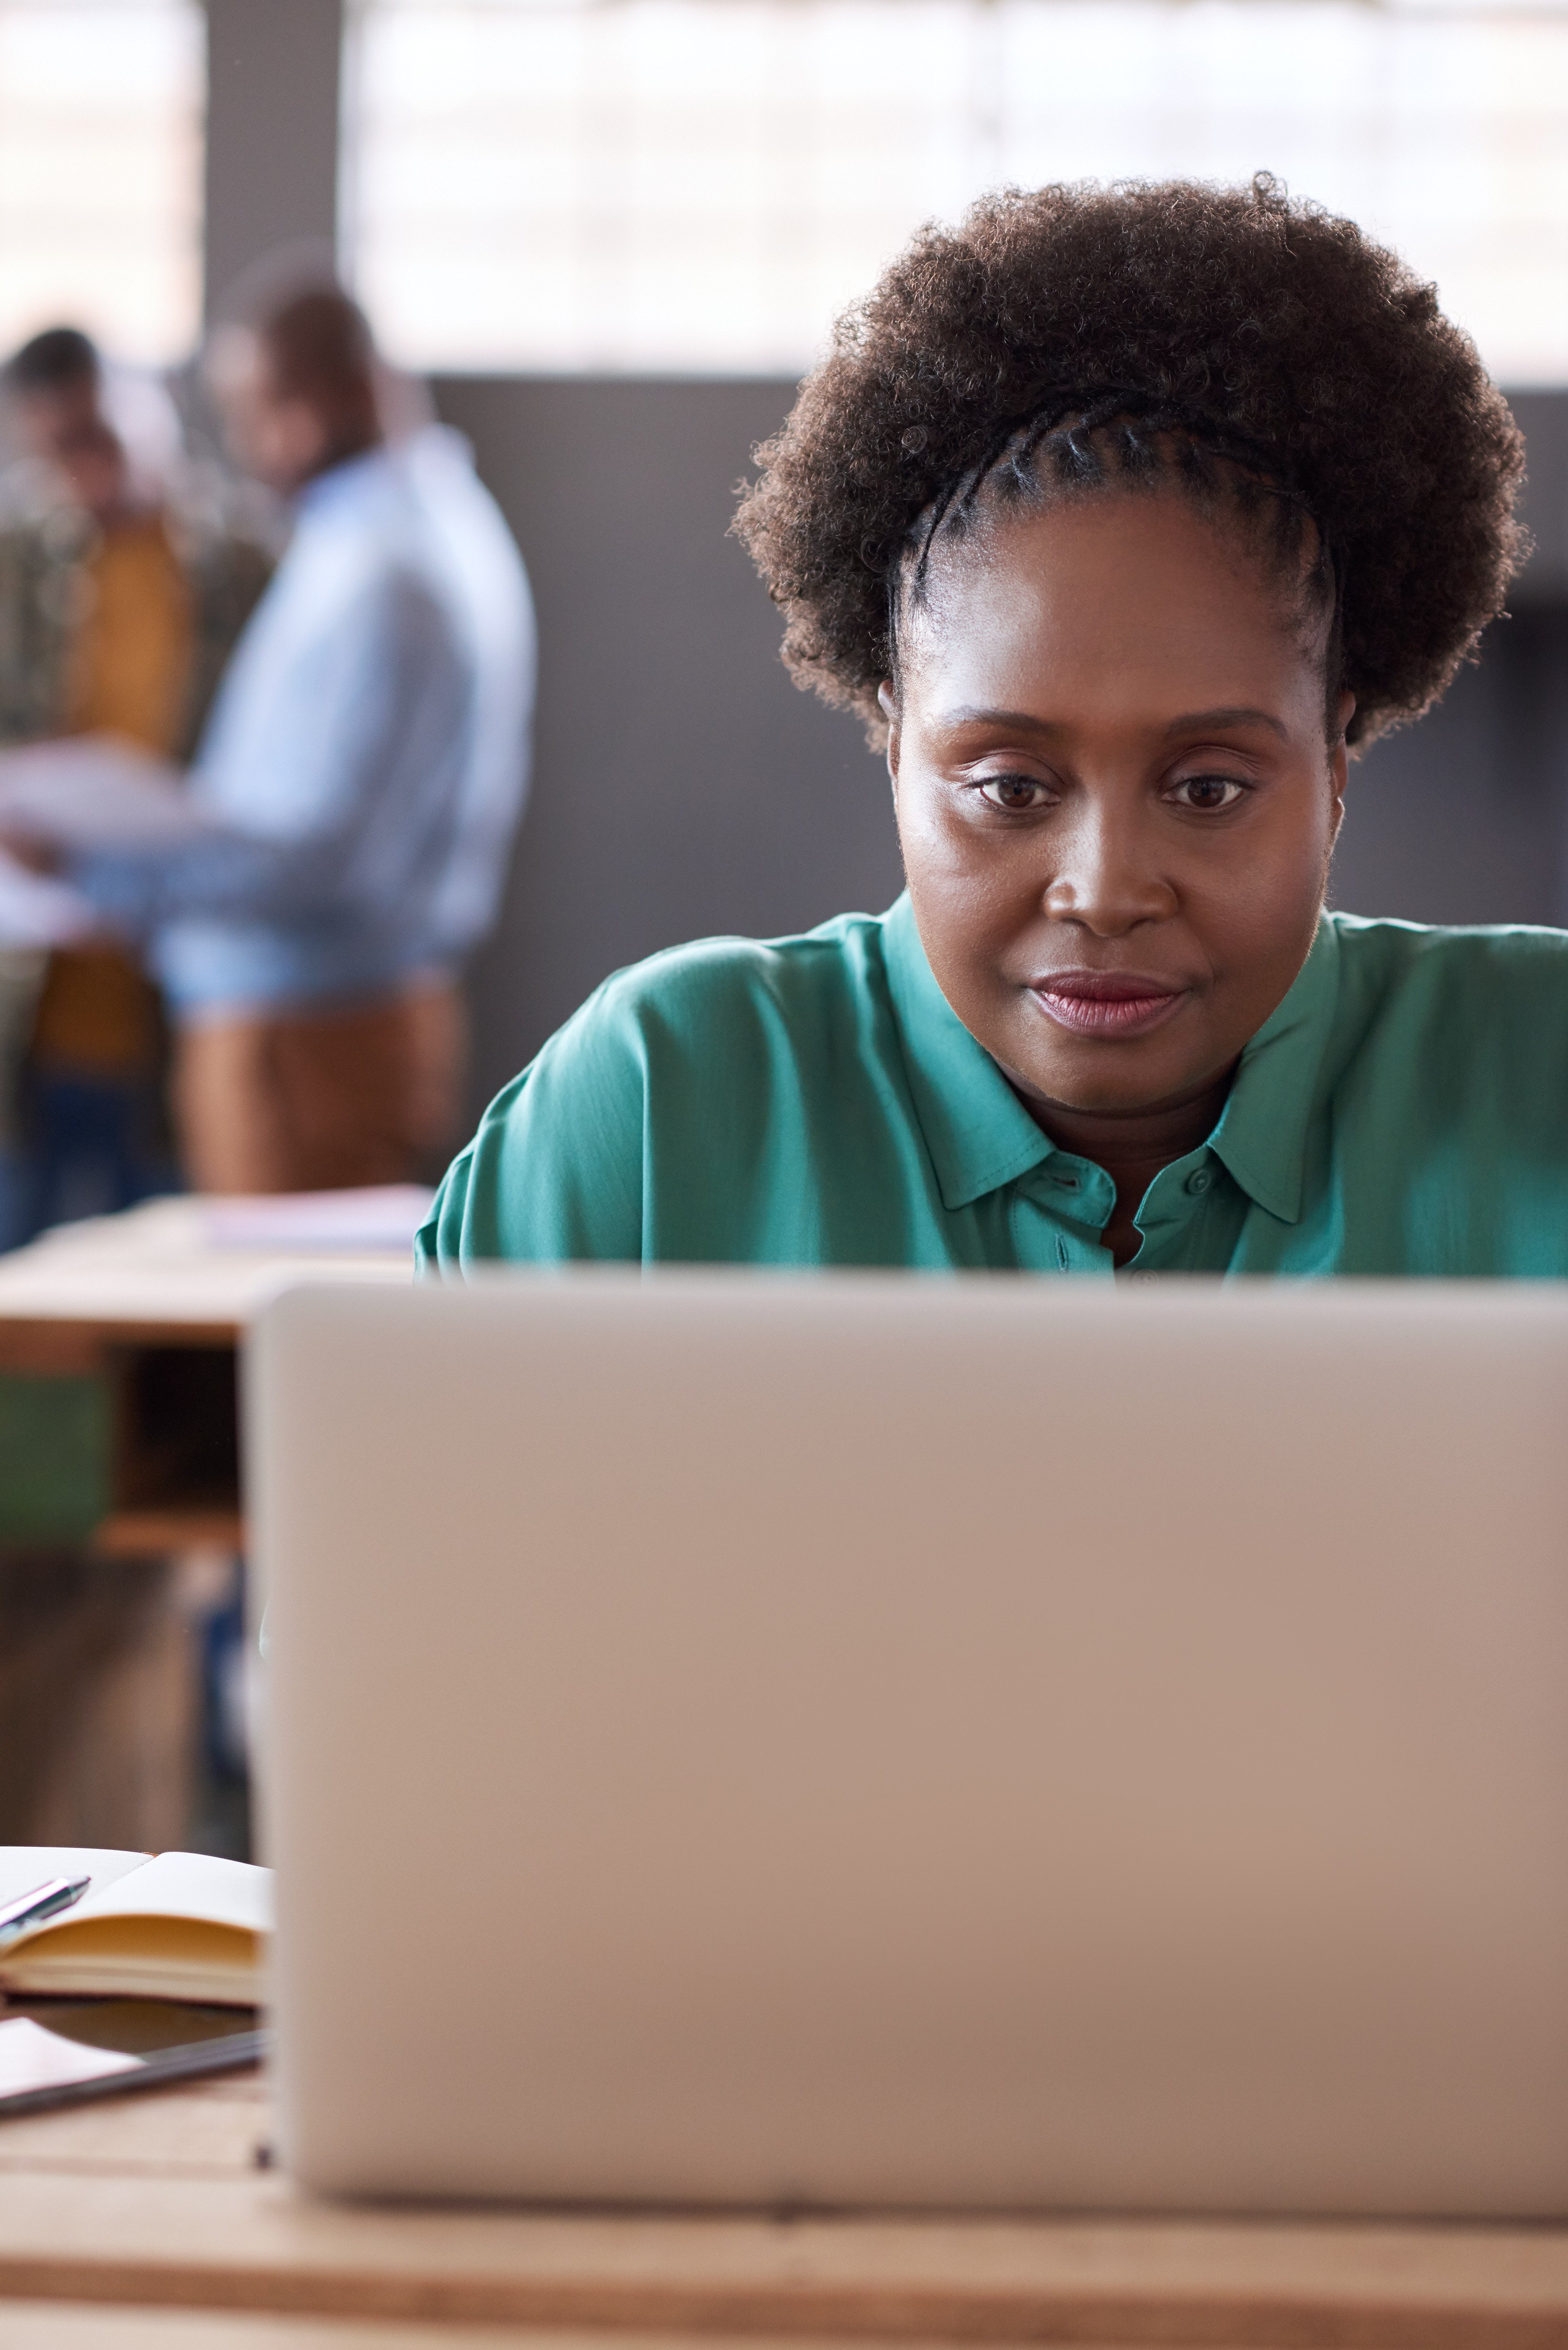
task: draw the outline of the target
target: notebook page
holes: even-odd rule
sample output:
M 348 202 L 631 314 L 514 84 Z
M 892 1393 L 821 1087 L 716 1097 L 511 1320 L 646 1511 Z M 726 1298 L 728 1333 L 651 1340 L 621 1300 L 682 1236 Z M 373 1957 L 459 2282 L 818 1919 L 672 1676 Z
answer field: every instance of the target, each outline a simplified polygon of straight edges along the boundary
M 112 1849 L 36 1846 L 0 1846 L 0 1906 L 16 1899 L 47 1880 L 89 1876 L 92 1881 L 84 1901 L 147 1863 L 151 1856 L 145 1853 Z
M 60 1927 L 115 1917 L 171 1918 L 223 1926 L 256 1934 L 269 1933 L 272 1924 L 272 1872 L 262 1867 L 205 1855 L 166 1852 L 101 1887 L 98 1886 L 59 1920 Z

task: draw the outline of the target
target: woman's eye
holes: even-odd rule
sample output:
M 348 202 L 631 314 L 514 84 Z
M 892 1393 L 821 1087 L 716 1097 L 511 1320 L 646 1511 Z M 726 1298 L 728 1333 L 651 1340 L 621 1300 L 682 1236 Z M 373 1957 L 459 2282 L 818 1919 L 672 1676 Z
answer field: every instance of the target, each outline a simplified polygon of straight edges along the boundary
M 1046 786 L 1033 778 L 1022 775 L 1003 775 L 983 778 L 979 785 L 981 795 L 995 806 L 1011 812 L 1026 812 L 1048 804 L 1051 795 Z
M 1213 774 L 1189 776 L 1182 779 L 1174 786 L 1170 796 L 1179 805 L 1205 813 L 1220 811 L 1232 805 L 1243 795 L 1246 786 L 1229 776 Z

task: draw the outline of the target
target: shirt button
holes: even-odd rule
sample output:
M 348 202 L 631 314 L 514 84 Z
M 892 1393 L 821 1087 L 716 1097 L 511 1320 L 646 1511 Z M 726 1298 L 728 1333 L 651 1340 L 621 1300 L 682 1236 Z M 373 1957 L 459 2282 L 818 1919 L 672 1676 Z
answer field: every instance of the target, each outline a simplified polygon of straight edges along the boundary
M 1200 1196 L 1210 1189 L 1213 1179 L 1209 1170 L 1199 1169 L 1191 1173 L 1186 1180 L 1185 1189 L 1188 1193 L 1194 1196 Z

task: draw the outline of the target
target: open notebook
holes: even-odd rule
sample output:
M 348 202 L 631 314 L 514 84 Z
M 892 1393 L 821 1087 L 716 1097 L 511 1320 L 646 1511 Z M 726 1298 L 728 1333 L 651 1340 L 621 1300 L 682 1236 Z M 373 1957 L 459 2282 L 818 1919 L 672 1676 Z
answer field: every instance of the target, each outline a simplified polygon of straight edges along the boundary
M 209 1856 L 173 1852 L 158 1855 L 69 1847 L 0 1846 L 0 1903 L 17 1898 L 49 1877 L 90 1876 L 89 1889 L 74 1907 L 0 1947 L 0 1987 L 11 1994 L 142 1997 L 251 2007 L 261 2002 L 261 1968 L 271 1921 L 271 1871 Z

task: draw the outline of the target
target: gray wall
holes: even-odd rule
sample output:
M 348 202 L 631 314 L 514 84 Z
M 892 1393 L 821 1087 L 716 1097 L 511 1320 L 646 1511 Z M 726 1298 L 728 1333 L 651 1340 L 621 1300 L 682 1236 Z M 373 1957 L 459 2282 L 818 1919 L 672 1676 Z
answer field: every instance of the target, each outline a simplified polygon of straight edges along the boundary
M 1520 921 L 1558 923 L 1568 918 L 1568 863 L 1564 845 L 1564 815 L 1568 801 L 1568 607 L 1522 608 L 1488 633 L 1479 666 L 1463 670 L 1442 704 L 1416 725 L 1374 745 L 1354 767 L 1332 893 L 1333 902 L 1350 911 L 1439 922 Z
M 767 935 L 891 899 L 900 879 L 886 778 L 852 721 L 794 690 L 777 660 L 778 619 L 727 525 L 750 447 L 780 421 L 794 394 L 791 382 L 573 380 L 460 378 L 436 386 L 441 411 L 467 433 L 528 557 L 540 616 L 541 672 L 535 787 L 498 933 L 473 970 L 475 1107 L 511 1075 L 607 971 L 666 944 L 725 931 Z M 1568 394 L 1519 400 L 1532 454 L 1529 509 L 1542 547 L 1516 598 L 1517 616 L 1490 631 L 1483 658 L 1420 724 L 1372 748 L 1355 767 L 1333 895 L 1350 910 L 1432 920 L 1561 920 L 1568 911 L 1563 815 L 1568 780 Z
M 1529 473 L 1521 509 L 1537 547 L 1511 599 L 1513 615 L 1487 631 L 1479 664 L 1463 669 L 1442 704 L 1416 725 L 1374 745 L 1355 768 L 1335 874 L 1334 901 L 1350 910 L 1428 921 L 1563 921 L 1568 919 L 1568 392 L 1514 394 L 1511 404 L 1526 437 Z
M 530 564 L 540 624 L 540 675 L 535 785 L 499 931 L 473 972 L 476 1102 L 487 1098 L 608 971 L 666 944 L 725 931 L 766 935 L 809 925 L 840 910 L 889 903 L 900 881 L 887 779 L 854 723 L 794 690 L 777 661 L 778 618 L 727 525 L 750 447 L 779 423 L 794 393 L 791 383 L 452 379 L 436 387 L 441 411 L 468 434 Z

